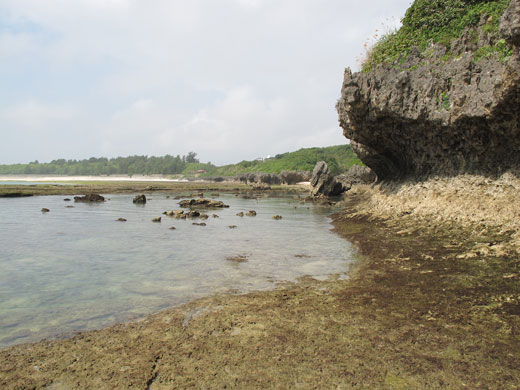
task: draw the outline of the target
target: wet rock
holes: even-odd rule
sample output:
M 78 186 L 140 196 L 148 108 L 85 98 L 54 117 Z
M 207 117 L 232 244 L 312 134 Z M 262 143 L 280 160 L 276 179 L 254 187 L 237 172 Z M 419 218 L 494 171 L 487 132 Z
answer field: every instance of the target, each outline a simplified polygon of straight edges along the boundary
M 124 222 L 126 222 L 128 220 L 124 218 L 119 218 L 115 221 Z
M 71 199 L 69 198 L 65 198 L 62 200 L 67 201 L 71 201 Z
M 202 222 L 203 223 L 194 223 L 196 222 L 192 223 L 192 225 L 201 226 L 206 226 L 206 223 Z
M 321 161 L 316 164 L 312 174 L 311 183 L 312 188 L 311 193 L 312 196 L 317 196 L 321 195 L 328 196 L 335 196 L 341 194 L 344 190 L 343 185 L 335 180 L 330 171 L 325 161 Z
M 237 228 L 237 226 L 235 225 L 229 225 L 228 228 L 233 229 Z
M 186 208 L 226 208 L 230 206 L 225 204 L 221 201 L 219 201 L 211 199 L 203 198 L 199 198 L 201 199 L 192 199 L 184 200 L 180 202 L 179 203 L 180 206 Z
M 244 213 L 242 212 L 240 212 L 236 214 L 236 216 L 243 217 L 244 215 Z
M 161 217 L 156 217 L 152 219 L 152 222 L 158 223 L 156 222 L 161 222 Z
M 69 205 L 67 206 L 64 207 L 66 208 L 73 208 L 76 206 Z
M 272 217 L 272 219 L 277 220 L 281 220 L 283 217 L 279 215 L 276 215 Z
M 193 210 L 189 211 L 186 215 L 187 218 L 195 218 L 200 216 L 200 212 L 196 210 Z
M 46 208 L 42 208 L 41 211 L 41 212 L 45 213 L 50 212 L 50 209 Z
M 255 210 L 250 210 L 246 212 L 246 216 L 256 216 L 257 214 Z
M 172 227 L 174 226 L 170 227 L 169 226 L 169 230 L 176 230 L 176 227 Z
M 218 218 L 220 217 L 216 214 L 212 214 L 212 218 Z
M 200 215 L 200 219 L 205 220 L 209 218 L 209 215 L 207 214 L 201 213 Z
M 143 194 L 138 194 L 140 195 L 136 195 L 133 199 L 133 203 L 136 204 L 146 204 L 147 200 L 145 195 Z
M 106 199 L 102 196 L 98 194 L 87 194 L 89 195 L 81 196 L 75 196 L 74 199 L 75 202 L 104 202 L 105 200 Z

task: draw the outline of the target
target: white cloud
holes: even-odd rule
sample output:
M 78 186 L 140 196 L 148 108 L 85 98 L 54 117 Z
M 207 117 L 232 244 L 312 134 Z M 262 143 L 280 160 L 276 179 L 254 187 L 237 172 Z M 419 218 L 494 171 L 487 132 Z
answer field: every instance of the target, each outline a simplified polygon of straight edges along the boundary
M 66 124 L 76 132 L 70 144 L 60 143 L 60 149 L 48 150 L 58 158 L 65 149 L 72 154 L 105 155 L 184 153 L 194 149 L 201 158 L 228 162 L 296 149 L 312 142 L 343 142 L 334 107 L 340 92 L 344 66 L 355 66 L 365 41 L 390 17 L 400 18 L 409 4 L 409 0 L 386 1 L 372 0 L 363 3 L 341 0 L 318 2 L 314 0 L 193 0 L 189 1 L 177 0 L 1 0 L 0 5 L 0 80 L 4 87 L 0 92 L 0 112 L 10 117 L 10 130 L 15 131 L 31 127 L 41 129 L 41 135 L 55 132 Z M 13 159 L 34 160 L 20 138 L 11 138 L 2 148 L 2 163 Z M 14 112 L 12 102 L 24 102 Z
M 73 106 L 66 104 L 61 105 L 44 103 L 34 100 L 30 100 L 25 102 L 17 104 L 7 107 L 0 111 L 0 119 L 4 124 L 5 127 L 13 129 L 29 131 L 40 131 L 56 125 L 57 123 L 70 121 L 78 115 L 78 110 Z

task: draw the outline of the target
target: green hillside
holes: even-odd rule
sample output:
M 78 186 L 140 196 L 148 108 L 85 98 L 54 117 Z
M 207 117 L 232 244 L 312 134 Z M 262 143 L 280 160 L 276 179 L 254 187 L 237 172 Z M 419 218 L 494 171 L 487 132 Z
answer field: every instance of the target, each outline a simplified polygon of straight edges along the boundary
M 182 174 L 186 176 L 232 176 L 252 172 L 279 173 L 285 170 L 312 171 L 317 161 L 325 160 L 333 173 L 339 173 L 348 170 L 353 164 L 362 164 L 352 151 L 349 145 L 341 145 L 322 148 L 309 148 L 278 155 L 272 158 L 261 161 L 245 161 L 235 164 L 218 167 L 210 163 L 200 163 L 195 152 L 191 152 L 186 156 L 175 156 L 168 155 L 160 157 L 137 156 L 119 157 L 110 159 L 93 157 L 85 160 L 54 160 L 48 163 L 40 163 L 36 161 L 26 164 L 0 165 L 0 174 L 26 174 L 49 175 L 130 175 L 173 175 Z
M 218 167 L 208 173 L 212 175 L 225 176 L 233 176 L 241 174 L 253 172 L 278 173 L 285 170 L 294 171 L 312 171 L 316 163 L 322 160 L 326 161 L 333 173 L 336 174 L 347 171 L 352 165 L 362 165 L 361 161 L 356 157 L 349 144 L 319 148 L 318 147 L 301 149 L 297 151 L 280 154 L 272 158 L 261 161 L 245 161 L 235 164 Z

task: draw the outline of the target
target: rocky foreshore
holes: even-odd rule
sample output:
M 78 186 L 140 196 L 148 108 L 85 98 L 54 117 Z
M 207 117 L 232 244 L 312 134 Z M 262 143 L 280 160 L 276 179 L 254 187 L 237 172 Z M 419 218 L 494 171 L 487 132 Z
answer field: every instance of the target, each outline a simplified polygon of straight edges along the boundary
M 151 389 L 218 388 L 231 387 L 257 389 L 275 388 L 466 389 L 515 388 L 520 381 L 520 298 L 518 247 L 518 180 L 506 175 L 497 180 L 473 176 L 397 185 L 356 186 L 344 195 L 345 211 L 334 216 L 336 230 L 355 244 L 363 257 L 349 280 L 318 281 L 309 279 L 271 291 L 237 295 L 216 295 L 150 316 L 144 320 L 80 334 L 68 339 L 14 346 L 0 351 L 0 389 L 95 389 L 134 388 Z

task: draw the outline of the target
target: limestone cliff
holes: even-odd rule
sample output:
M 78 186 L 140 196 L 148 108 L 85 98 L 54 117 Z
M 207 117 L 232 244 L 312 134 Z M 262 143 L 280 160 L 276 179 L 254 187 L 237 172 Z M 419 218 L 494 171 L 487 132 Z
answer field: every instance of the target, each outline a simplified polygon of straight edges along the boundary
M 396 178 L 407 176 L 422 177 L 433 175 L 455 175 L 461 173 L 499 174 L 506 170 L 519 167 L 520 161 L 520 58 L 519 54 L 520 36 L 520 0 L 512 0 L 499 25 L 500 43 L 511 45 L 513 53 L 505 58 L 493 55 L 476 59 L 475 53 L 480 49 L 496 45 L 486 33 L 486 15 L 482 16 L 479 26 L 466 32 L 449 47 L 440 44 L 432 45 L 425 51 L 413 50 L 404 60 L 399 60 L 391 64 L 380 64 L 368 72 L 353 73 L 346 68 L 340 99 L 337 105 L 339 121 L 359 158 L 376 172 L 379 179 Z

